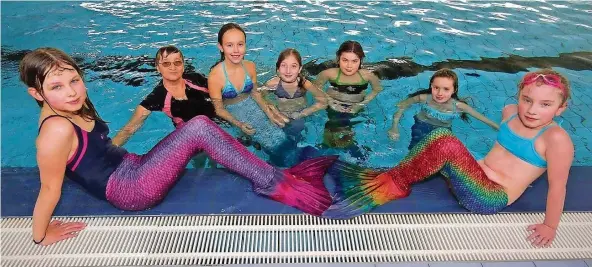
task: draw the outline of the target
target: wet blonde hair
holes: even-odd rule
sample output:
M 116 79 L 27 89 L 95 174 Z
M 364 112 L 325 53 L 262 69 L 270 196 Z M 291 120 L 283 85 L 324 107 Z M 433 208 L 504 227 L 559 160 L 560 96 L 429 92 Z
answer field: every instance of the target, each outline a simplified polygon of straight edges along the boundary
M 556 76 L 560 77 L 560 81 L 564 88 L 564 90 L 559 89 L 562 96 L 562 101 L 561 105 L 565 104 L 567 100 L 571 97 L 571 90 L 569 81 L 565 76 L 558 72 L 554 70 L 550 69 L 546 68 L 548 69 L 540 69 L 536 71 L 530 72 L 524 75 L 520 81 L 518 85 L 519 90 L 517 95 L 521 95 L 520 94 L 526 85 L 525 82 L 525 78 L 530 74 L 556 75 Z

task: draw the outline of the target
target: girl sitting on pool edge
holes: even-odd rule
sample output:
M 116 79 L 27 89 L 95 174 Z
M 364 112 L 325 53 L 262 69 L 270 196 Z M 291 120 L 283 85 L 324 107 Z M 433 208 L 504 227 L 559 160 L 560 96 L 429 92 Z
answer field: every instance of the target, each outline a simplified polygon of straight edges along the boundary
M 38 166 L 40 173 L 41 186 L 33 213 L 33 243 L 44 245 L 49 245 L 77 235 L 86 226 L 78 221 L 65 223 L 50 220 L 61 195 L 62 186 L 65 176 L 77 183 L 96 198 L 105 200 L 119 209 L 135 211 L 151 208 L 162 201 L 181 175 L 192 156 L 203 150 L 218 163 L 250 180 L 255 193 L 318 216 L 331 204 L 331 198 L 323 183 L 323 175 L 337 157 L 322 157 L 309 160 L 285 170 L 270 165 L 255 156 L 231 136 L 205 116 L 196 116 L 164 138 L 145 155 L 137 155 L 112 144 L 107 125 L 99 116 L 87 94 L 82 71 L 71 57 L 56 48 L 41 48 L 28 53 L 19 64 L 20 79 L 27 87 L 28 92 L 40 105 L 39 132 L 36 141 Z

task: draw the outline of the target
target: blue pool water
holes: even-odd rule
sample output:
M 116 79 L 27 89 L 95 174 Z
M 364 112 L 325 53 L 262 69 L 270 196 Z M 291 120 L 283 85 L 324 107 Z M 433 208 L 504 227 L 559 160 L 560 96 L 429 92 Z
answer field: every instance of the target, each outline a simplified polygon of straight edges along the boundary
M 367 67 L 384 71 L 382 84 L 385 89 L 359 117 L 364 121 L 354 126 L 357 143 L 368 156 L 364 164 L 375 167 L 392 166 L 406 154 L 415 108 L 407 111 L 402 121 L 400 142 L 391 142 L 385 133 L 390 126 L 396 103 L 415 90 L 426 87 L 434 70 L 439 67 L 452 67 L 460 76 L 460 97 L 470 97 L 473 107 L 495 121 L 500 122 L 500 110 L 504 105 L 515 101 L 516 84 L 525 71 L 551 65 L 571 79 L 573 91 L 569 109 L 559 119 L 572 137 L 576 148 L 574 165 L 592 166 L 591 150 L 592 146 L 592 97 L 587 93 L 592 82 L 592 4 L 576 2 L 455 2 L 445 3 L 397 1 L 393 2 L 345 2 L 295 1 L 269 3 L 208 1 L 170 3 L 151 2 L 2 2 L 2 98 L 1 102 L 2 166 L 35 166 L 35 139 L 38 108 L 18 79 L 17 64 L 25 51 L 44 46 L 58 47 L 82 60 L 90 96 L 103 118 L 110 123 L 111 135 L 126 123 L 135 107 L 158 81 L 158 76 L 150 62 L 159 46 L 173 44 L 182 49 L 189 63 L 199 72 L 206 73 L 219 57 L 215 44 L 217 32 L 225 22 L 237 22 L 247 30 L 248 59 L 257 63 L 259 82 L 268 79 L 274 74 L 274 65 L 278 52 L 288 47 L 296 47 L 304 57 L 309 73 L 314 77 L 316 64 L 331 60 L 341 42 L 350 39 L 359 41 L 365 49 Z M 154 113 L 126 146 L 131 152 L 144 153 L 173 129 L 170 120 L 160 113 Z M 456 120 L 452 129 L 473 151 L 484 153 L 492 146 L 496 132 L 474 119 L 469 124 Z M 327 112 L 320 112 L 307 121 L 307 132 L 303 144 L 320 144 Z M 355 160 L 346 152 L 339 152 L 344 159 Z

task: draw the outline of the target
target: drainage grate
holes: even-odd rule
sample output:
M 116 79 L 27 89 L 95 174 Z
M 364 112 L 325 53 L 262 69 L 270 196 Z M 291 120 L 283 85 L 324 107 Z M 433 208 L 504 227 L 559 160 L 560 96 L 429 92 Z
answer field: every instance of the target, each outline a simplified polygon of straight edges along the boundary
M 514 214 L 484 215 L 468 214 L 369 214 L 349 220 L 330 220 L 304 215 L 244 215 L 100 217 L 56 218 L 64 221 L 81 220 L 89 225 L 78 237 L 47 247 L 36 246 L 31 241 L 31 218 L 3 218 L 1 224 L 1 266 L 135 266 L 158 265 L 210 265 L 233 264 L 366 262 L 457 261 L 511 261 L 592 258 L 592 213 L 565 213 L 556 239 L 552 248 L 533 248 L 525 239 L 527 235 L 526 226 L 543 220 L 543 213 Z

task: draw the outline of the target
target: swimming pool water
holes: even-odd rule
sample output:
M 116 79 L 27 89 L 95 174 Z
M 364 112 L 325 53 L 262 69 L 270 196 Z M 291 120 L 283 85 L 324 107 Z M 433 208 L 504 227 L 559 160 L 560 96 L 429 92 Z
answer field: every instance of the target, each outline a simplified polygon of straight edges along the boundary
M 285 2 L 230 2 L 212 1 L 171 3 L 134 1 L 124 2 L 2 2 L 2 98 L 1 102 L 2 166 L 35 166 L 34 140 L 37 133 L 38 108 L 18 79 L 17 64 L 25 51 L 45 46 L 54 46 L 76 56 L 84 67 L 90 96 L 102 117 L 110 123 L 111 136 L 126 123 L 135 107 L 159 80 L 151 61 L 158 47 L 172 43 L 182 49 L 190 65 L 198 71 L 206 74 L 219 57 L 215 44 L 217 32 L 224 23 L 237 22 L 247 30 L 248 59 L 257 62 L 259 81 L 264 81 L 273 76 L 276 57 L 283 48 L 294 47 L 300 51 L 307 65 L 305 69 L 314 77 L 318 64 L 332 59 L 340 43 L 351 38 L 363 44 L 367 57 L 365 61 L 366 67 L 381 72 L 384 89 L 359 117 L 365 121 L 354 126 L 357 144 L 369 155 L 363 164 L 374 167 L 392 166 L 406 154 L 415 109 L 408 110 L 402 120 L 400 142 L 391 142 L 385 133 L 390 126 L 396 103 L 415 90 L 427 87 L 431 74 L 439 67 L 452 67 L 460 77 L 460 97 L 468 97 L 475 108 L 496 122 L 500 122 L 500 110 L 506 104 L 514 102 L 517 81 L 526 71 L 548 66 L 565 73 L 572 83 L 572 98 L 569 109 L 558 119 L 571 135 L 576 148 L 575 165 L 592 166 L 592 123 L 589 118 L 592 113 L 592 96 L 588 95 L 592 71 L 592 25 L 589 21 L 592 5 L 579 1 L 525 2 L 408 2 L 404 1 L 376 2 L 291 1 Z M 132 152 L 143 153 L 173 129 L 170 120 L 160 113 L 154 113 L 125 146 Z M 452 129 L 470 149 L 484 154 L 494 142 L 496 132 L 473 118 L 470 123 L 455 121 Z M 321 143 L 326 112 L 320 112 L 307 121 L 307 131 L 303 145 Z M 347 160 L 355 161 L 343 150 L 340 155 Z

